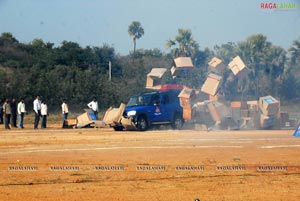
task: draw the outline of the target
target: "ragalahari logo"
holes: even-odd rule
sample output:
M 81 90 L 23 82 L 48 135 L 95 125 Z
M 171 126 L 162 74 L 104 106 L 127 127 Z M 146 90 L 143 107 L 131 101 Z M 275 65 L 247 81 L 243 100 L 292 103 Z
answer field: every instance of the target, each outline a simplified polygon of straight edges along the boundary
M 294 10 L 298 8 L 298 7 L 297 3 L 293 2 L 294 3 L 288 3 L 280 2 L 282 3 L 270 2 L 261 2 L 260 4 L 260 8 L 266 10 Z

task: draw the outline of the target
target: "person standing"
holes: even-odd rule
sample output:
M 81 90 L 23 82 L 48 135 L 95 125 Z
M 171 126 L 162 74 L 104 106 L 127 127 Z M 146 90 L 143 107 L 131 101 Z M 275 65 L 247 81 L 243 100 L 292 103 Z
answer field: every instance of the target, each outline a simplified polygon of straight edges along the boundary
M 41 109 L 42 121 L 41 128 L 46 128 L 47 126 L 47 122 L 48 108 L 45 100 L 43 100 L 41 104 Z
M 17 110 L 19 118 L 18 125 L 19 128 L 24 128 L 24 116 L 26 112 L 24 100 L 24 98 L 21 98 L 20 101 L 17 106 Z
M 98 119 L 98 103 L 96 99 L 96 97 L 94 97 L 92 101 L 88 104 L 86 105 L 91 109 L 92 109 L 95 115 L 97 121 Z
M 61 106 L 62 108 L 62 124 L 63 122 L 62 128 L 66 127 L 65 126 L 65 121 L 66 121 L 68 117 L 68 111 L 69 113 L 68 108 L 68 106 L 66 102 L 66 99 L 63 99 L 63 102 Z
M 11 101 L 10 106 L 11 104 L 11 123 L 12 127 L 18 128 L 17 127 L 17 105 L 16 100 L 14 97 Z
M 11 112 L 11 108 L 10 104 L 9 99 L 5 99 L 5 101 L 3 105 L 3 110 L 5 118 L 5 129 L 10 129 L 9 123 L 10 125 Z
M 36 98 L 33 103 L 33 109 L 35 113 L 34 128 L 35 129 L 39 128 L 38 127 L 39 122 L 41 114 L 41 105 L 40 96 L 36 96 Z

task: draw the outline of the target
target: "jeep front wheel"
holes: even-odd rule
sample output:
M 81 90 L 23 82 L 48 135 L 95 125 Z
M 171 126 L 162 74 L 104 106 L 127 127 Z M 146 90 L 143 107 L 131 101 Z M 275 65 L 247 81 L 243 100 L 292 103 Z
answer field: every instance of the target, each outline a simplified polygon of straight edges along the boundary
M 141 131 L 143 131 L 147 130 L 148 126 L 147 120 L 146 120 L 145 116 L 139 116 L 137 122 L 137 129 Z

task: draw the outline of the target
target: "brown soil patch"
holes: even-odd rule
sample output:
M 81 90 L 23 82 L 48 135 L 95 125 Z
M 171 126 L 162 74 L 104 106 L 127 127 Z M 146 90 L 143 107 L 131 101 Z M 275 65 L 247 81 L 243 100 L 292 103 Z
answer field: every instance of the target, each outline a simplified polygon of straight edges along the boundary
M 95 129 L 59 129 L 59 125 L 51 125 L 46 129 L 33 130 L 29 124 L 27 129 L 12 129 L 8 131 L 0 127 L 0 200 L 119 200 L 133 201 L 138 200 L 171 200 L 192 201 L 196 199 L 205 200 L 298 200 L 300 196 L 300 166 L 299 161 L 300 139 L 292 136 L 292 130 L 265 131 L 200 131 L 184 130 L 180 131 L 168 130 L 141 132 L 116 132 L 109 128 Z

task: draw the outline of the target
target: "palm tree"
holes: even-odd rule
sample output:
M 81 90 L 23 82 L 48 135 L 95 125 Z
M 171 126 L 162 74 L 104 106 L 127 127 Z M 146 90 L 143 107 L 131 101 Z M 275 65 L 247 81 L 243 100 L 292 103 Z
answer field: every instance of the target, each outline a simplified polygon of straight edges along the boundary
M 144 29 L 142 28 L 141 23 L 137 21 L 133 21 L 129 26 L 128 28 L 128 32 L 130 36 L 131 37 L 132 37 L 134 45 L 134 49 L 133 52 L 134 54 L 136 50 L 136 40 L 140 38 L 144 35 Z
M 199 46 L 192 36 L 191 30 L 187 29 L 180 29 L 178 30 L 178 34 L 175 39 L 176 40 L 168 40 L 166 43 L 166 48 L 170 48 L 175 45 L 178 44 L 178 47 L 175 48 L 171 50 L 171 52 L 175 57 L 180 56 L 192 56 L 196 53 L 199 48 Z
M 288 51 L 290 52 L 291 59 L 291 63 L 293 64 L 300 63 L 300 37 L 299 40 L 294 40 L 292 46 L 293 47 L 290 47 Z

